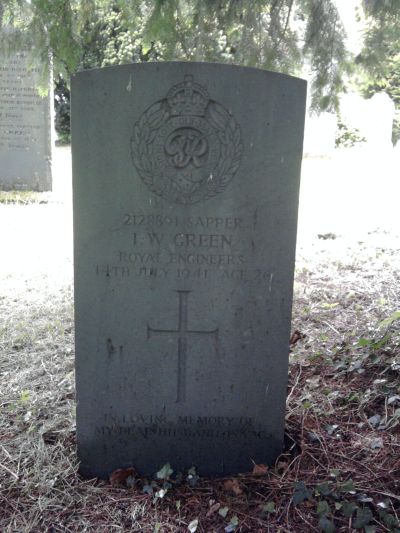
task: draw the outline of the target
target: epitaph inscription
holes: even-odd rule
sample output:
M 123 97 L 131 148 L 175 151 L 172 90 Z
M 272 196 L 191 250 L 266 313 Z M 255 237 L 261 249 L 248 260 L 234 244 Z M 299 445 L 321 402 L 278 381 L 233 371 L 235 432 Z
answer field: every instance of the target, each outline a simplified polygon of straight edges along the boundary
M 184 81 L 174 86 L 168 93 L 166 98 L 150 106 L 135 125 L 131 143 L 131 149 L 133 161 L 142 179 L 151 191 L 167 200 L 181 204 L 193 204 L 221 193 L 233 178 L 239 167 L 243 150 L 240 128 L 231 114 L 220 104 L 210 99 L 206 88 L 193 80 L 193 76 L 187 75 Z
M 51 190 L 51 171 L 50 110 L 49 95 L 39 95 L 38 87 L 40 83 L 40 66 L 32 63 L 27 52 L 22 51 L 1 57 L 0 74 L 0 189 L 16 189 Z
M 251 470 L 254 462 L 272 464 L 282 450 L 283 443 L 298 194 L 305 101 L 305 82 L 271 72 L 225 65 L 172 62 L 121 66 L 83 72 L 72 79 L 72 142 L 74 179 L 76 367 L 77 393 L 77 439 L 81 473 L 85 475 L 107 477 L 114 469 L 134 466 L 139 472 L 151 476 L 168 460 L 176 472 L 196 466 L 202 475 L 223 475 Z
M 210 336 L 214 339 L 216 350 L 218 341 L 218 328 L 209 331 L 201 330 L 192 330 L 188 329 L 188 298 L 191 291 L 178 290 L 179 301 L 178 322 L 178 329 L 172 330 L 155 329 L 148 325 L 147 328 L 147 338 L 149 339 L 155 335 L 164 335 L 176 337 L 178 344 L 178 356 L 177 379 L 177 402 L 184 402 L 186 398 L 186 360 L 188 349 L 188 341 L 192 335 L 198 336 L 205 335 Z

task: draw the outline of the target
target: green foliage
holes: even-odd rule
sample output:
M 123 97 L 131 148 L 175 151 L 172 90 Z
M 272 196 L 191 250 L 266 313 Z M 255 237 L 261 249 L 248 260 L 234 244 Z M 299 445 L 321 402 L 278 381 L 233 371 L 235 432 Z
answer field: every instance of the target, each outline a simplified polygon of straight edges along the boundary
M 312 495 L 312 493 L 306 486 L 304 482 L 300 481 L 295 483 L 293 497 L 293 504 L 296 506 L 305 501 L 311 499 Z
M 358 83 L 364 96 L 369 97 L 378 92 L 386 92 L 395 103 L 397 114 L 394 124 L 392 142 L 396 143 L 400 138 L 400 34 L 398 30 L 400 23 L 400 2 L 396 0 L 364 0 L 363 5 L 366 18 L 366 30 L 364 36 L 364 45 L 362 51 L 356 59 L 356 63 L 361 66 L 363 74 Z
M 333 0 L 139 0 L 135 2 L 115 0 L 6 0 L 0 12 L 1 21 L 5 25 L 23 30 L 33 36 L 36 51 L 44 57 L 51 53 L 56 75 L 61 74 L 65 80 L 79 69 L 113 65 L 135 61 L 164 60 L 179 60 L 216 61 L 277 70 L 295 75 L 300 73 L 305 64 L 311 65 L 313 76 L 313 107 L 317 109 L 333 109 L 337 107 L 337 95 L 343 84 L 342 78 L 346 68 L 346 53 L 343 42 L 344 32 Z
M 239 520 L 237 516 L 235 514 L 230 520 L 229 524 L 224 528 L 225 533 L 230 533 L 236 530 L 236 529 L 239 524 Z
M 334 522 L 333 522 L 324 514 L 322 515 L 321 515 L 318 522 L 319 526 L 319 527 L 323 533 L 334 533 L 335 531 L 335 527 Z
M 166 463 L 156 474 L 157 479 L 163 480 L 167 480 L 173 474 L 173 470 L 170 465 L 169 463 Z
M 351 480 L 341 481 L 341 473 L 337 471 L 331 473 L 334 480 L 329 480 L 313 487 L 307 488 L 303 481 L 294 484 L 293 501 L 294 505 L 302 505 L 308 499 L 307 508 L 313 507 L 318 517 L 318 523 L 320 530 L 324 533 L 334 533 L 337 526 L 345 520 L 351 519 L 353 527 L 358 530 L 362 530 L 367 533 L 375 531 L 374 517 L 378 517 L 385 524 L 389 531 L 398 533 L 399 523 L 395 516 L 387 511 L 391 504 L 390 499 L 375 505 L 373 499 L 358 491 Z
M 17 47 L 25 31 L 33 37 L 32 50 L 46 59 L 51 52 L 57 80 L 62 79 L 68 84 L 69 76 L 78 70 L 134 62 L 162 60 L 215 61 L 263 68 L 298 75 L 306 68 L 310 69 L 312 80 L 311 84 L 312 106 L 315 110 L 338 110 L 338 97 L 344 85 L 343 79 L 350 70 L 348 58 L 344 43 L 344 31 L 334 0 L 140 0 L 133 2 L 121 0 L 3 0 L 0 9 L 0 24 L 22 31 L 7 36 L 9 48 Z M 393 130 L 393 141 L 400 139 L 400 2 L 396 0 L 363 0 L 366 23 L 363 49 L 356 61 L 363 73 L 358 82 L 362 92 L 367 97 L 383 90 L 394 100 L 398 113 Z M 340 124 L 337 145 L 350 146 L 363 140 L 357 133 Z M 57 127 L 61 135 L 68 136 L 68 95 L 65 89 Z
M 263 512 L 270 514 L 276 512 L 275 502 L 274 501 L 270 501 L 263 505 Z
M 355 520 L 353 525 L 355 529 L 361 529 L 369 525 L 373 517 L 373 515 L 371 511 L 368 507 L 362 507 L 357 509 Z
M 55 129 L 58 134 L 60 140 L 68 141 L 70 134 L 70 92 L 66 81 L 61 74 L 54 81 L 54 97 L 55 119 Z
M 30 401 L 30 395 L 29 391 L 25 390 L 23 390 L 20 395 L 20 402 L 22 403 L 26 403 Z
M 400 330 L 399 326 L 400 314 L 397 310 L 378 324 L 376 328 L 370 330 L 354 344 L 345 346 L 339 349 L 333 358 L 334 370 L 337 376 L 341 376 L 350 382 L 359 375 L 369 376 L 369 380 L 365 377 L 365 385 L 363 389 L 358 388 L 348 389 L 342 396 L 336 395 L 336 404 L 339 409 L 346 409 L 350 404 L 357 409 L 362 420 L 372 428 L 382 431 L 392 431 L 400 425 L 400 361 L 399 357 L 400 337 Z M 384 447 L 384 441 L 380 438 L 374 438 L 369 443 L 370 449 L 378 449 Z
M 189 485 L 189 486 L 194 487 L 196 486 L 199 480 L 200 479 L 198 475 L 195 467 L 193 467 L 189 469 L 187 474 L 187 478 L 186 478 Z
M 334 3 L 324 0 L 310 0 L 303 3 L 305 9 L 307 24 L 305 38 L 305 50 L 309 55 L 313 74 L 312 87 L 312 108 L 330 111 L 338 109 L 338 94 L 343 88 L 343 75 L 350 69 L 345 60 L 347 54 L 344 44 L 345 33 L 337 10 Z
M 400 311 L 393 312 L 390 316 L 379 323 L 379 327 L 389 327 L 395 322 L 399 320 L 400 320 Z
M 226 505 L 225 507 L 221 507 L 218 511 L 218 513 L 221 517 L 226 518 L 227 515 L 229 511 L 229 509 Z
M 360 143 L 366 142 L 365 138 L 361 136 L 359 131 L 357 128 L 351 129 L 339 118 L 337 126 L 337 131 L 335 141 L 335 145 L 338 149 L 340 147 L 347 148 L 351 148 Z

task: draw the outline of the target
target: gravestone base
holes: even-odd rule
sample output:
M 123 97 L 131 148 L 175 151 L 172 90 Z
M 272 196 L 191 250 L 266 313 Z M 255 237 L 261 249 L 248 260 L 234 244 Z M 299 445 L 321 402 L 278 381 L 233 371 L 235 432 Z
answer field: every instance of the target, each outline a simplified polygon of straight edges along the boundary
M 9 179 L 5 178 L 0 185 L 0 190 L 8 192 L 11 191 L 25 191 L 44 192 L 48 192 L 52 190 L 52 183 L 48 182 L 47 178 L 42 176 L 35 179 L 30 180 L 30 184 L 27 184 L 25 179 L 18 180 L 18 178 L 13 177 Z

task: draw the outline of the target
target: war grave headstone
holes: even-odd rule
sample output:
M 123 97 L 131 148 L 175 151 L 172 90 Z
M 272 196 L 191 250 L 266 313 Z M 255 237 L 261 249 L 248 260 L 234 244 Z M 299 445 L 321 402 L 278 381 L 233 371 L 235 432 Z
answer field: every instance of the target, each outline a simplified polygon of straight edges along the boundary
M 180 472 L 195 465 L 201 474 L 210 476 L 250 470 L 253 462 L 272 463 L 283 448 L 283 439 L 299 183 L 307 84 L 302 80 L 262 70 L 216 64 L 177 62 L 127 65 L 81 72 L 72 79 L 72 138 L 74 213 L 77 419 L 78 453 L 82 475 L 106 477 L 115 469 L 133 466 L 146 475 L 152 474 L 167 462 Z
M 335 147 L 335 141 L 337 129 L 337 118 L 335 114 L 326 112 L 320 113 L 319 116 L 314 116 L 311 112 L 307 112 L 306 115 L 304 137 L 304 143 L 303 152 L 306 157 L 331 157 L 334 155 Z
M 43 87 L 40 63 L 33 63 L 32 56 L 24 49 L 12 53 L 2 52 L 0 58 L 0 190 L 26 190 L 47 191 L 52 189 L 51 162 L 51 143 L 50 92 L 46 95 L 40 93 L 39 87 Z
M 369 151 L 373 150 L 377 151 L 393 149 L 392 139 L 393 123 L 395 116 L 395 105 L 387 93 L 383 92 L 374 94 L 371 98 L 366 99 L 355 93 L 349 93 L 342 95 L 340 103 L 342 116 L 347 126 L 358 130 L 358 135 L 365 139 L 365 148 Z

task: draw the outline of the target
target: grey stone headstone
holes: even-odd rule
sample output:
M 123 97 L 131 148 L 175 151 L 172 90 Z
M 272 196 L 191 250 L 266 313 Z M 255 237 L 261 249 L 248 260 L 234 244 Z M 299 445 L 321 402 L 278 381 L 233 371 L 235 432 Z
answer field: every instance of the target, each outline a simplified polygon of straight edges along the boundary
M 0 64 L 0 190 L 26 190 L 47 191 L 52 189 L 51 166 L 51 141 L 50 96 L 40 96 L 38 86 L 43 83 L 40 77 L 41 67 L 37 64 L 32 66 L 32 61 L 27 51 L 19 51 L 11 54 L 2 54 Z
M 299 183 L 305 106 L 306 83 L 300 79 L 261 70 L 215 64 L 176 62 L 118 66 L 79 73 L 72 81 L 72 134 L 74 206 L 77 415 L 78 454 L 83 475 L 105 477 L 115 469 L 133 466 L 145 474 L 152 474 L 168 461 L 176 471 L 196 466 L 202 475 L 216 475 L 251 470 L 252 461 L 271 464 L 282 451 Z

